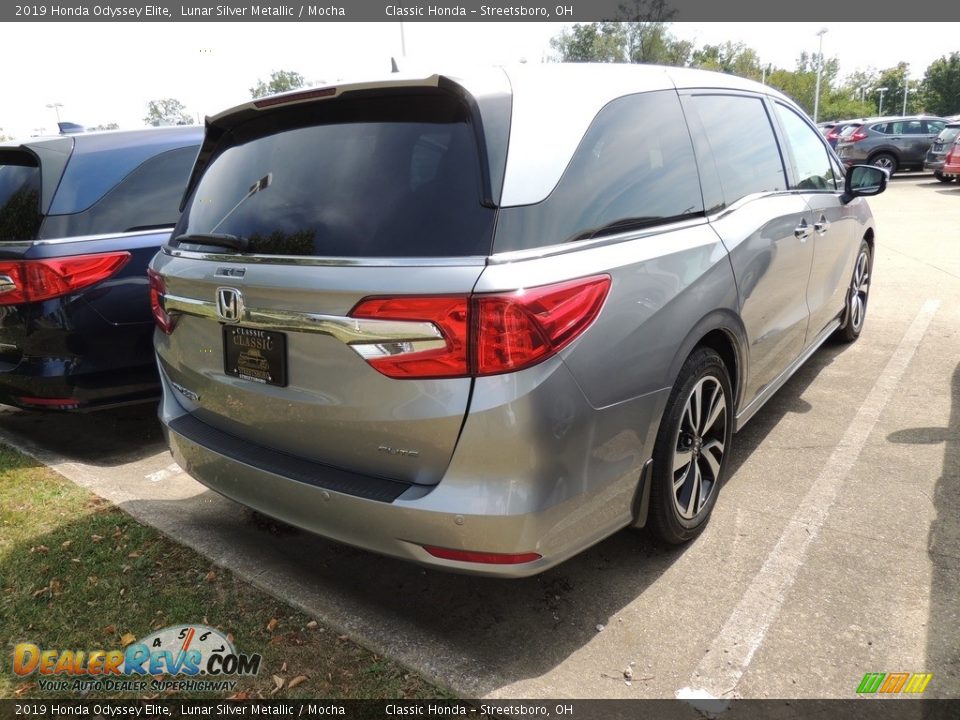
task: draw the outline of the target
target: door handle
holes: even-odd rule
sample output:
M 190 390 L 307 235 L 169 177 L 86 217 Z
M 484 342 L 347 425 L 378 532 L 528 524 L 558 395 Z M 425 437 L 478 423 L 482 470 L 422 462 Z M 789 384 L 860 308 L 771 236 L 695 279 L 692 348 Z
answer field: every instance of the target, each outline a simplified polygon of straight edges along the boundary
M 814 230 L 821 236 L 825 234 L 829 229 L 831 224 L 825 217 L 825 215 L 821 215 L 819 221 L 814 224 Z
M 794 229 L 794 234 L 801 242 L 805 242 L 809 237 L 811 233 L 811 228 L 805 219 L 802 219 L 799 225 Z

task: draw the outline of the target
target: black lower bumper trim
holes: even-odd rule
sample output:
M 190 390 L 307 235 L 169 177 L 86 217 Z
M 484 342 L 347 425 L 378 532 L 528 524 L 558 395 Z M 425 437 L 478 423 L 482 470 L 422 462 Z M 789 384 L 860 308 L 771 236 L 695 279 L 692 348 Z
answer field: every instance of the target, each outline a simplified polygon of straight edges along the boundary
M 289 455 L 272 449 L 261 447 L 212 427 L 190 415 L 183 415 L 169 422 L 169 428 L 183 437 L 212 451 L 247 465 L 299 482 L 336 492 L 376 501 L 391 503 L 410 487 L 408 483 L 354 473 Z

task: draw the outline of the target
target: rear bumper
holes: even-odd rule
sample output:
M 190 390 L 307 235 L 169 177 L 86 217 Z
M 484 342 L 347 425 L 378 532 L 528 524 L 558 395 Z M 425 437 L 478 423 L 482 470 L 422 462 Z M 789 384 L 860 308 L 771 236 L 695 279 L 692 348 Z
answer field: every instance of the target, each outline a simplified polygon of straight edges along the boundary
M 215 439 L 195 432 L 177 432 L 191 425 L 176 420 L 188 417 L 162 373 L 163 395 L 160 416 L 174 458 L 189 474 L 214 491 L 262 513 L 336 541 L 413 562 L 457 572 L 500 577 L 522 577 L 537 574 L 565 560 L 631 523 L 642 486 L 642 465 L 649 454 L 647 444 L 615 451 L 608 447 L 604 465 L 594 467 L 593 477 L 571 478 L 562 473 L 531 474 L 512 448 L 499 447 L 488 416 L 501 410 L 479 409 L 479 426 L 470 428 L 471 414 L 443 480 L 435 486 L 409 484 L 392 500 L 360 496 L 341 484 L 345 471 L 317 466 L 309 478 L 303 465 L 288 473 L 253 454 L 229 451 L 230 436 Z M 466 551 L 505 554 L 538 553 L 540 559 L 516 564 L 491 564 L 442 559 L 428 553 L 424 546 Z M 665 396 L 655 393 L 612 409 L 616 413 L 627 411 L 644 424 L 636 439 L 653 436 Z M 590 414 L 591 429 L 582 440 L 586 442 L 604 434 L 605 418 L 593 423 L 597 411 L 584 404 L 583 411 Z M 580 437 L 566 437 L 577 454 Z M 580 470 L 586 472 L 591 460 L 581 455 Z M 558 456 L 552 466 L 557 469 L 565 466 Z M 478 467 L 477 452 L 488 460 Z M 613 433 L 615 441 L 623 443 L 622 433 Z M 569 376 L 561 363 L 559 375 Z M 363 475 L 352 477 L 362 484 Z M 527 455 L 538 449 L 525 448 Z M 518 433 L 501 423 L 508 432 Z

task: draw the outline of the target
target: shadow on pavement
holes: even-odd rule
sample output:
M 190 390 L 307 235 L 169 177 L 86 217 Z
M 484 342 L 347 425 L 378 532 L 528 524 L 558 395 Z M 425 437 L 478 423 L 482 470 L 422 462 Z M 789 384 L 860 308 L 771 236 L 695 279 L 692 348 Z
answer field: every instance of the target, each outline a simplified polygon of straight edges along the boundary
M 931 563 L 930 615 L 927 625 L 926 667 L 915 672 L 935 672 L 927 693 L 936 697 L 944 697 L 944 691 L 955 695 L 960 685 L 960 598 L 957 589 L 960 585 L 960 364 L 951 378 L 951 410 L 947 428 L 923 427 L 901 430 L 890 434 L 886 439 L 894 443 L 927 444 L 944 443 L 943 471 L 935 486 L 933 500 L 936 516 L 931 525 L 928 538 L 928 552 Z
M 88 413 L 62 413 L 27 411 L 0 405 L 0 429 L 24 439 L 27 445 L 36 446 L 66 459 L 103 467 L 116 466 L 145 458 L 167 449 L 157 417 L 157 403 L 148 403 Z

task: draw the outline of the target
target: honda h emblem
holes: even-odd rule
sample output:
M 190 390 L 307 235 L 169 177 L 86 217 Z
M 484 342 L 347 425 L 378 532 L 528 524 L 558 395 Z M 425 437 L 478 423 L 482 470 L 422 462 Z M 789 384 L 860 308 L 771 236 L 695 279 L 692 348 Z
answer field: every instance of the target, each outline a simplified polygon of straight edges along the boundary
M 218 287 L 216 293 L 216 305 L 217 313 L 220 319 L 226 322 L 233 323 L 240 321 L 243 315 L 244 309 L 242 294 L 237 289 L 226 287 Z

